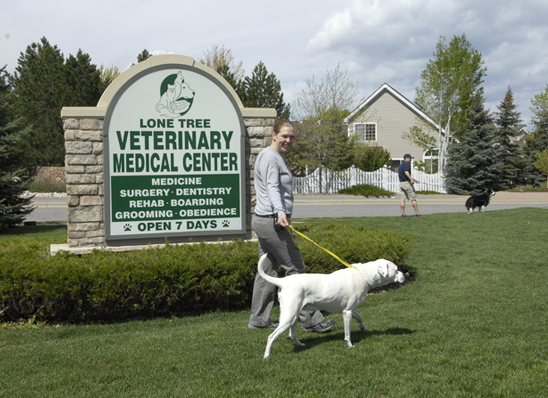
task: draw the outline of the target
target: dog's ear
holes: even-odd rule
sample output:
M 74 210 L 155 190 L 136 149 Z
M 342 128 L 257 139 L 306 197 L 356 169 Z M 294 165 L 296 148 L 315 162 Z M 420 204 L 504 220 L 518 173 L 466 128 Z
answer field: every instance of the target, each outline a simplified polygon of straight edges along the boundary
M 378 266 L 378 270 L 379 274 L 383 277 L 387 277 L 389 273 L 389 266 L 387 262 L 386 261 L 382 261 Z

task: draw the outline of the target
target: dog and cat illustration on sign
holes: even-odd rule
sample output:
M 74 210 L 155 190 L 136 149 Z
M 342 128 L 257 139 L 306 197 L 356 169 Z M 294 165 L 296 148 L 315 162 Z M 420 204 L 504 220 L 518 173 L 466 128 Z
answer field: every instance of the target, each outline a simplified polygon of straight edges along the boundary
M 195 92 L 185 80 L 181 71 L 179 71 L 175 74 L 172 74 L 166 77 L 162 82 L 160 89 L 160 93 L 161 97 L 156 106 L 156 111 L 160 113 L 161 116 L 171 118 L 177 118 L 186 114 L 190 109 L 194 100 Z

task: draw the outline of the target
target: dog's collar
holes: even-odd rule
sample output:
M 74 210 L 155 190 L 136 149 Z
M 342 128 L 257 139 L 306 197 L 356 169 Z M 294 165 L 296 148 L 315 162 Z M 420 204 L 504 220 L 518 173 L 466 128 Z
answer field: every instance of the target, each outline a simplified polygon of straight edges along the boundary
M 359 272 L 368 284 L 372 284 L 371 283 L 367 278 L 367 277 L 359 268 L 352 266 L 350 267 L 352 268 Z

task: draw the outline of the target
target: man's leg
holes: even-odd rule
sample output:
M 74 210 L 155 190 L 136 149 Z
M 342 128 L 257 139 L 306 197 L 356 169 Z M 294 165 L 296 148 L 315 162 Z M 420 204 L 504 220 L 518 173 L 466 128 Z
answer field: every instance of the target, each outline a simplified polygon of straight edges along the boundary
M 420 215 L 420 214 L 417 202 L 418 201 L 414 200 L 412 202 L 413 209 L 414 207 L 415 213 L 416 215 Z
M 406 185 L 404 182 L 400 182 L 400 196 L 401 200 L 400 203 L 401 215 L 404 216 L 406 215 L 405 210 L 406 201 L 408 198 L 408 194 L 406 189 Z
M 405 200 L 401 200 L 400 202 L 401 214 L 403 216 L 405 216 Z

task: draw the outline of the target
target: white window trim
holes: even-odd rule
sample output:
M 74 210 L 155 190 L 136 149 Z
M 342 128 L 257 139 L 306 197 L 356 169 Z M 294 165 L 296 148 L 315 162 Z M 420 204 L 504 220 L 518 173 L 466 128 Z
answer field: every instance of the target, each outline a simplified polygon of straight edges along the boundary
M 375 138 L 371 140 L 366 139 L 362 142 L 364 143 L 371 142 L 377 142 L 378 138 L 378 132 L 377 123 L 375 122 L 361 122 L 357 123 L 354 123 L 353 126 L 353 132 L 355 137 L 356 135 L 356 126 L 359 125 L 366 125 L 364 126 L 370 125 L 374 125 L 375 131 Z
M 432 160 L 440 159 L 439 158 L 438 154 L 440 150 L 436 149 L 432 151 L 424 151 L 423 154 L 423 161 Z M 435 155 L 427 155 L 428 152 L 433 152 L 437 154 Z

